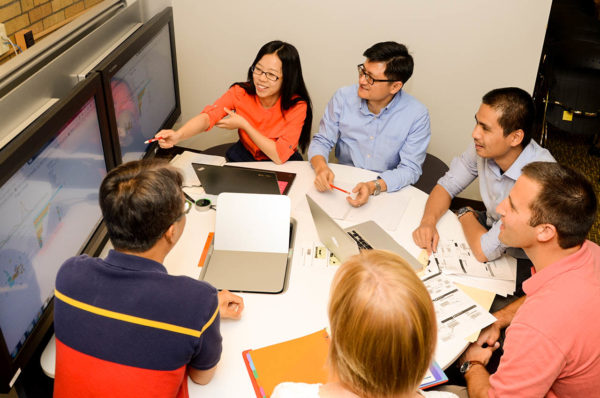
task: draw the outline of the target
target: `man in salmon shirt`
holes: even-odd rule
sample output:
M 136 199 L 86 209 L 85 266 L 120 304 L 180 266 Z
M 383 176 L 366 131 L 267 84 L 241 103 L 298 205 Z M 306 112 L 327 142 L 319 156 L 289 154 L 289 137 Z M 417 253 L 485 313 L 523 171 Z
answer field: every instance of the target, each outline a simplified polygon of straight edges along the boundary
M 314 186 L 321 192 L 331 191 L 335 176 L 326 163 L 330 152 L 335 145 L 335 155 L 340 163 L 374 171 L 380 173 L 376 180 L 358 183 L 352 190 L 356 197 L 347 196 L 348 203 L 356 207 L 366 204 L 370 195 L 377 195 L 383 191 L 393 192 L 416 182 L 420 176 L 431 134 L 429 114 L 425 106 L 402 89 L 413 72 L 413 59 L 404 45 L 389 41 L 375 44 L 364 52 L 366 60 L 358 66 L 358 84 L 339 89 L 328 104 L 320 124 L 319 132 L 315 134 L 309 148 L 308 157 L 315 172 Z
M 525 166 L 507 198 L 496 208 L 501 217 L 500 240 L 510 246 L 523 248 L 535 267 L 536 273 L 522 284 L 526 295 L 494 314 L 498 320 L 482 331 L 477 342 L 472 344 L 462 356 L 460 369 L 466 379 L 469 397 L 597 397 L 600 386 L 600 246 L 585 239 L 596 217 L 597 201 L 592 185 L 579 173 L 553 162 L 534 162 Z M 504 351 L 497 371 L 490 376 L 486 369 L 490 356 L 499 346 L 500 330 L 507 328 L 503 347 Z

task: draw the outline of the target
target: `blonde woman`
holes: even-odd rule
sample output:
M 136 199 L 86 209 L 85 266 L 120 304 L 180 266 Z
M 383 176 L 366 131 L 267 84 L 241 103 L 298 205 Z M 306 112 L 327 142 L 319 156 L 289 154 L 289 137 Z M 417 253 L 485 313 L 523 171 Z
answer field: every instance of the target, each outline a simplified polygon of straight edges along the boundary
M 331 342 L 329 352 L 330 381 L 324 384 L 282 383 L 275 388 L 271 398 L 312 397 L 329 398 L 355 397 L 368 398 L 409 398 L 426 396 L 445 397 L 457 397 L 453 394 L 445 392 L 425 392 L 417 390 L 431 362 L 436 343 L 436 321 L 432 302 L 426 288 L 409 265 L 397 255 L 385 251 L 371 250 L 352 257 L 340 267 L 334 278 L 331 289 L 329 307 L 329 316 L 331 332 Z

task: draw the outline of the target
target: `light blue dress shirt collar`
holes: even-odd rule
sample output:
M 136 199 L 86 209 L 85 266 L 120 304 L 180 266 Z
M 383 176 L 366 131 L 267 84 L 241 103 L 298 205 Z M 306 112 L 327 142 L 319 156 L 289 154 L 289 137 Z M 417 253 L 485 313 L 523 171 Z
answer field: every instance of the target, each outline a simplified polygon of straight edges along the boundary
M 394 95 L 389 103 L 384 107 L 380 110 L 379 114 L 375 114 L 369 110 L 368 106 L 368 102 L 366 99 L 360 98 L 360 110 L 362 114 L 366 116 L 371 115 L 375 115 L 379 116 L 388 111 L 388 109 L 393 109 L 397 103 L 401 101 L 403 91 L 401 90 Z

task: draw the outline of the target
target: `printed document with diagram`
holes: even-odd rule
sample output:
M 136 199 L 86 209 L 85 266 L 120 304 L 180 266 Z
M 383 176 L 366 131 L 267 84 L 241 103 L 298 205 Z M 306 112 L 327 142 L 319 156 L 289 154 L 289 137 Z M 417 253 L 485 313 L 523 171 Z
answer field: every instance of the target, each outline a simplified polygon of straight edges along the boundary
M 474 256 L 467 243 L 450 240 L 443 242 L 439 242 L 437 252 L 432 254 L 432 261 L 435 261 L 443 273 L 448 274 L 463 275 L 484 278 L 489 278 L 505 280 L 516 280 L 516 261 L 509 261 L 505 255 L 496 260 L 483 263 L 479 262 Z
M 466 339 L 471 335 L 479 331 L 494 322 L 497 319 L 467 295 L 461 290 L 447 277 L 440 272 L 435 273 L 427 273 L 422 276 L 422 280 L 426 287 L 430 295 L 434 305 L 438 328 L 438 341 L 443 342 L 455 339 Z

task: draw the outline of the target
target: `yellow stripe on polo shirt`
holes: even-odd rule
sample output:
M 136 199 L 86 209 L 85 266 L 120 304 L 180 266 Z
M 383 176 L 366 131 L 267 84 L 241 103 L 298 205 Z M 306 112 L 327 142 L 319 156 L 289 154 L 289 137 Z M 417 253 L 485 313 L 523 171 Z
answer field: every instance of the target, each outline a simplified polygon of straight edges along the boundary
M 209 321 L 205 324 L 201 330 L 191 329 L 163 322 L 156 321 L 108 310 L 81 302 L 65 295 L 55 289 L 55 296 L 60 300 L 72 306 L 88 312 L 109 318 L 153 328 L 164 330 L 196 337 L 200 337 L 203 333 L 215 320 L 219 310 L 219 308 L 216 309 Z

